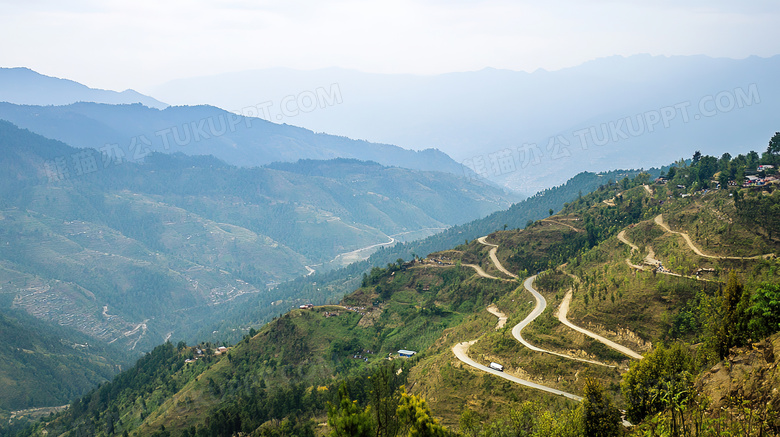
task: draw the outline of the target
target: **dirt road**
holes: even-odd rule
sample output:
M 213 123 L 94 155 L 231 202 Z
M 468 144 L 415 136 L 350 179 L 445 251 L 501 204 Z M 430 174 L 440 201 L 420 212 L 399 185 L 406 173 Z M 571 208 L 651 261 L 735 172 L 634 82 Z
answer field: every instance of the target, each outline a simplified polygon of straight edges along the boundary
M 634 359 L 642 359 L 643 356 L 632 350 L 616 343 L 590 331 L 573 324 L 567 318 L 570 303 L 572 299 L 572 290 L 570 289 L 566 294 L 558 310 L 558 320 L 568 327 L 572 329 L 596 340 L 609 347 Z

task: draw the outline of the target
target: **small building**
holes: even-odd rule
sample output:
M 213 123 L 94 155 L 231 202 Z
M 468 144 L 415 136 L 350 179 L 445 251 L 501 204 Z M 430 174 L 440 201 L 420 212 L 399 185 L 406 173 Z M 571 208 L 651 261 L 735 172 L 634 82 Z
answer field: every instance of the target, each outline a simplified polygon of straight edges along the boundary
M 221 346 L 217 348 L 218 351 L 223 352 L 227 351 L 227 347 Z
M 774 169 L 774 165 L 758 165 L 757 170 L 759 172 Z
M 748 187 L 760 184 L 761 180 L 761 179 L 756 176 L 746 176 L 744 181 L 743 183 L 743 187 Z
M 400 357 L 411 357 L 417 353 L 416 351 L 404 350 L 399 350 L 398 353 Z
M 314 307 L 314 305 L 312 304 L 304 304 L 299 306 L 299 309 L 310 309 Z

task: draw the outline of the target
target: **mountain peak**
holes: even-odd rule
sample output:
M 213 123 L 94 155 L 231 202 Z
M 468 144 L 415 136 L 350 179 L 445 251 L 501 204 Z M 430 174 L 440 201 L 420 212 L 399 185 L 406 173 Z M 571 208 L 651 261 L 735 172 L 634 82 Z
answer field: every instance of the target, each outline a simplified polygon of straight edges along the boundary
M 93 88 L 71 80 L 44 75 L 26 67 L 14 67 L 10 68 L 0 68 L 0 101 L 5 101 L 11 103 L 29 105 L 53 105 L 57 106 L 70 104 L 78 102 L 89 102 L 115 104 L 139 103 L 152 108 L 163 109 L 169 105 L 131 89 L 120 92 Z

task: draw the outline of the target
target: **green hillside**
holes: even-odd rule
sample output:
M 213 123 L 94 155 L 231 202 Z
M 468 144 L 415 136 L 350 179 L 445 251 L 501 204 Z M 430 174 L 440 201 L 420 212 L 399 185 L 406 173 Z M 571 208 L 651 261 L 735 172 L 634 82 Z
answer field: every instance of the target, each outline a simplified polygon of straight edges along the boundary
M 0 356 L 0 383 L 4 389 L 0 393 L 0 417 L 7 423 L 12 412 L 43 406 L 58 406 L 67 404 L 73 399 L 84 395 L 96 385 L 107 382 L 118 372 L 132 365 L 129 356 L 120 349 L 95 340 L 70 329 L 44 323 L 22 311 L 3 309 L 0 313 L 0 342 L 3 346 L 3 352 Z
M 383 266 L 400 258 L 409 259 L 454 247 L 466 240 L 472 240 L 500 229 L 522 229 L 529 223 L 548 216 L 550 209 L 558 211 L 568 202 L 576 200 L 583 195 L 615 181 L 636 175 L 640 171 L 611 171 L 602 173 L 581 173 L 563 185 L 545 190 L 512 205 L 509 209 L 497 211 L 479 219 L 452 227 L 423 239 L 405 242 L 389 247 L 381 247 L 365 261 L 356 263 L 335 271 L 314 274 L 279 285 L 276 290 L 279 296 L 296 295 L 299 299 L 283 299 L 286 304 L 297 305 L 311 301 L 320 303 L 336 302 L 345 294 L 354 290 L 358 283 L 358 277 L 373 266 Z M 272 311 L 260 302 L 258 305 L 246 305 L 232 309 L 220 323 L 199 332 L 198 338 L 211 340 L 224 339 L 237 341 L 246 330 L 238 331 L 236 327 L 245 327 L 265 323 L 269 317 L 283 313 L 287 307 Z M 297 171 L 321 175 L 324 170 L 315 162 L 302 162 Z M 648 174 L 660 175 L 660 170 L 651 169 Z M 277 164 L 283 168 L 292 168 L 291 164 Z
M 780 193 L 770 171 L 762 170 L 762 183 L 730 185 L 725 177 L 719 189 L 717 171 L 742 175 L 777 159 L 770 153 L 752 163 L 748 156 L 714 158 L 697 155 L 689 164 L 681 162 L 656 182 L 644 173 L 608 183 L 565 204 L 560 212 L 529 224 L 522 230 L 502 230 L 423 258 L 372 269 L 339 304 L 289 311 L 216 356 L 213 345 L 162 345 L 140 362 L 136 371 L 125 373 L 73 404 L 69 410 L 30 429 L 30 433 L 169 435 L 362 435 L 360 429 L 383 435 L 759 435 L 780 433 L 775 369 L 778 361 L 773 351 L 780 331 L 780 261 L 780 229 L 770 215 L 780 204 Z M 418 352 L 411 358 L 398 357 L 400 348 Z M 621 424 L 621 414 L 633 424 Z
M 274 313 L 273 302 L 291 297 L 288 290 L 269 290 L 273 286 L 317 270 L 327 270 L 367 256 L 378 246 L 434 233 L 443 228 L 473 219 L 508 205 L 512 196 L 486 185 L 467 181 L 454 175 L 384 167 L 376 163 L 345 160 L 318 162 L 320 176 L 301 171 L 312 163 L 287 164 L 282 168 L 236 168 L 211 157 L 153 154 L 140 163 L 122 162 L 90 149 L 75 149 L 2 122 L 0 132 L 3 158 L 0 182 L 0 282 L 7 284 L 0 292 L 10 305 L 45 321 L 71 327 L 98 340 L 115 343 L 140 353 L 166 340 L 193 339 L 196 333 L 215 324 L 226 312 L 251 302 L 266 309 L 265 317 Z

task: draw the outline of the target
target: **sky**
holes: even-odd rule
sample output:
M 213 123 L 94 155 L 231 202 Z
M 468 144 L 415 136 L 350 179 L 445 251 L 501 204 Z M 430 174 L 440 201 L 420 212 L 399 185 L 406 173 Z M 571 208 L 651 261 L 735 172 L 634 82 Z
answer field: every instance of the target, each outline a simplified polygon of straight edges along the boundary
M 604 56 L 646 53 L 654 55 L 685 55 L 702 54 L 717 57 L 744 58 L 751 55 L 770 56 L 780 53 L 780 25 L 780 2 L 761 0 L 747 2 L 716 0 L 594 1 L 572 0 L 533 1 L 405 0 L 384 1 L 322 0 L 249 1 L 245 0 L 139 0 L 131 1 L 91 0 L 0 0 L 0 67 L 28 67 L 43 74 L 75 80 L 95 88 L 143 90 L 175 79 L 274 67 L 305 69 L 340 67 L 375 73 L 435 74 L 458 71 L 473 71 L 488 67 L 525 71 L 561 69 Z

